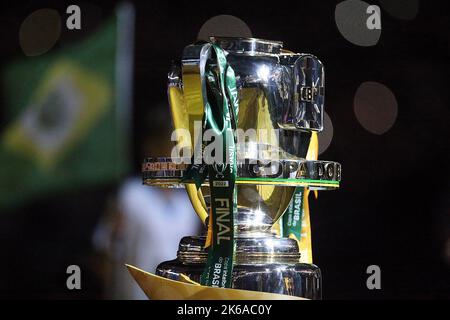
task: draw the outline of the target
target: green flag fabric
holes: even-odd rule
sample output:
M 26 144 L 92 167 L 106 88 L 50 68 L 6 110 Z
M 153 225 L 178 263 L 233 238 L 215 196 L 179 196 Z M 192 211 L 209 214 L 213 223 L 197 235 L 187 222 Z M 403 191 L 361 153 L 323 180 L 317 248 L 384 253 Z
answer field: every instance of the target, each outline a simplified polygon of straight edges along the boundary
M 130 101 L 132 57 L 133 9 L 124 5 L 118 9 L 115 15 L 102 25 L 83 42 L 35 57 L 24 58 L 5 67 L 2 74 L 3 102 L 7 121 L 0 135 L 0 208 L 9 208 L 35 198 L 48 196 L 56 192 L 118 181 L 129 169 L 127 138 L 129 119 L 127 115 L 131 108 Z

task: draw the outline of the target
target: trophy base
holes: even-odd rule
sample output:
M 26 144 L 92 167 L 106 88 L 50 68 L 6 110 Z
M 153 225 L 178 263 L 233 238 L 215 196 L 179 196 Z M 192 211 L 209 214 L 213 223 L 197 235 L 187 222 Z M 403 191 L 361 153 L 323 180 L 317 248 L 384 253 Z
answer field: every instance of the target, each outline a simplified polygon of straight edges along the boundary
M 308 299 L 318 300 L 322 298 L 321 287 L 321 273 L 320 268 L 312 264 L 299 263 L 300 254 L 298 252 L 298 246 L 296 240 L 284 238 L 277 238 L 273 234 L 255 238 L 236 238 L 236 261 L 233 269 L 232 288 L 301 297 Z M 205 237 L 184 237 L 180 242 L 178 254 L 176 259 L 161 263 L 156 270 L 156 274 L 165 278 L 180 281 L 182 275 L 187 276 L 193 281 L 200 283 L 200 278 L 205 266 L 207 253 L 203 247 Z

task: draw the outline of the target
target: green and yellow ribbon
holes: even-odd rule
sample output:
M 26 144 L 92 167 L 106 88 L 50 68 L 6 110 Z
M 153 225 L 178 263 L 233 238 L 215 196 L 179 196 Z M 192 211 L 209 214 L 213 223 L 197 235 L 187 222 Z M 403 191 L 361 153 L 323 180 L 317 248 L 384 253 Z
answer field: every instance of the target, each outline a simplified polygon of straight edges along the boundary
M 235 129 L 237 125 L 238 103 L 235 74 L 233 69 L 228 65 L 224 50 L 214 44 L 207 44 L 203 46 L 200 56 L 200 70 L 204 108 L 203 125 L 203 130 L 213 130 L 215 138 L 222 138 L 222 159 L 209 159 L 208 164 L 203 157 L 200 164 L 198 160 L 188 168 L 185 179 L 193 179 L 198 189 L 208 175 L 211 195 L 211 211 L 209 217 L 209 243 L 205 244 L 209 247 L 207 262 L 201 278 L 201 284 L 214 287 L 222 287 L 229 288 L 232 284 L 232 275 L 235 246 L 235 240 L 234 221 L 237 214 L 237 203 L 236 180 L 237 173 L 236 154 L 236 142 Z M 208 144 L 201 147 L 205 148 Z

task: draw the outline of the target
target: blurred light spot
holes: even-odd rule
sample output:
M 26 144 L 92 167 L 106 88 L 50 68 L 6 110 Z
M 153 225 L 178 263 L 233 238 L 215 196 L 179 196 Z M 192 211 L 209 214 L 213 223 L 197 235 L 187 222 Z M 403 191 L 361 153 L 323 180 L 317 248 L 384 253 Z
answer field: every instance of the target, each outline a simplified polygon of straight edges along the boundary
M 445 244 L 444 253 L 444 257 L 447 264 L 448 265 L 450 266 L 450 238 L 448 238 Z
M 30 14 L 21 24 L 19 32 L 19 43 L 26 56 L 35 56 L 43 54 L 51 49 L 59 39 L 61 32 L 61 19 L 58 11 L 51 9 L 39 9 Z
M 357 0 L 347 0 L 338 4 L 335 9 L 335 19 L 338 30 L 344 38 L 355 45 L 364 46 L 372 46 L 377 44 L 381 34 L 381 29 L 369 29 L 367 26 L 367 21 L 371 15 L 367 13 L 367 8 L 371 5 L 363 1 Z
M 396 18 L 406 20 L 411 20 L 415 18 L 418 12 L 419 6 L 419 0 L 380 0 L 379 3 L 383 9 L 387 11 L 390 15 Z
M 332 122 L 330 118 L 326 112 L 324 112 L 324 126 L 323 131 L 318 133 L 318 137 L 319 147 L 318 153 L 319 155 L 326 151 L 326 150 L 330 145 L 333 138 L 333 126 Z
M 210 36 L 240 37 L 252 38 L 252 33 L 250 29 L 246 23 L 240 19 L 234 16 L 228 15 L 219 15 L 211 18 L 204 23 L 199 32 L 197 38 L 199 40 L 203 40 L 208 41 Z
M 354 111 L 357 119 L 362 126 L 371 133 L 380 135 L 388 131 L 392 126 L 397 118 L 398 106 L 395 96 L 390 89 L 381 83 L 373 82 L 364 82 L 359 87 L 356 92 L 354 99 Z

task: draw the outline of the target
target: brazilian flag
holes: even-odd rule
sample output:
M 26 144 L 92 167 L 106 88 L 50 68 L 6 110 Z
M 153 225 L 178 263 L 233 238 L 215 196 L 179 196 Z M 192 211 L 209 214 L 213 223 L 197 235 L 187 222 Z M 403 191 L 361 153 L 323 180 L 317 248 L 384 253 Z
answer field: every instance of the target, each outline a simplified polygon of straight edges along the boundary
M 127 143 L 128 139 L 131 86 L 133 23 L 133 9 L 129 4 L 118 8 L 114 16 L 106 22 L 81 43 L 36 57 L 31 57 L 12 63 L 3 69 L 2 77 L 3 99 L 7 121 L 0 134 L 0 208 L 8 208 L 35 198 L 48 196 L 69 189 L 79 189 L 83 187 L 116 182 L 128 172 L 129 164 Z

